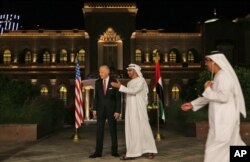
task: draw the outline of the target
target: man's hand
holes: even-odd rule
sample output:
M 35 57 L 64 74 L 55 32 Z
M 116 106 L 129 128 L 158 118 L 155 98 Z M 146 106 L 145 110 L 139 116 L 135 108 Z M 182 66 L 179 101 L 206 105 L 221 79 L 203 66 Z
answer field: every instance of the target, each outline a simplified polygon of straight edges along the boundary
M 118 79 L 117 82 L 111 82 L 111 85 L 114 87 L 119 89 L 121 85 L 120 81 Z
M 115 111 L 114 116 L 116 120 L 119 119 L 120 115 L 121 114 L 116 112 Z
M 214 81 L 209 80 L 205 82 L 204 85 L 204 89 L 205 89 L 212 86 L 213 82 Z
M 188 110 L 192 109 L 193 106 L 192 105 L 189 101 L 188 103 L 185 103 L 181 105 L 181 109 L 184 111 L 188 111 Z

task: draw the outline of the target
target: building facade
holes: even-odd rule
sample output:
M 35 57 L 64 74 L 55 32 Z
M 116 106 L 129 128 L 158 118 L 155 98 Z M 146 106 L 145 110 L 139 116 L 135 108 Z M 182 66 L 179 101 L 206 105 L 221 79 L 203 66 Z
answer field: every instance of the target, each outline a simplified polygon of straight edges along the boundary
M 83 95 L 85 99 L 85 107 L 91 108 L 93 95 L 93 85 L 94 81 L 98 76 L 98 67 L 103 64 L 109 65 L 111 69 L 111 74 L 125 83 L 129 80 L 126 73 L 126 68 L 129 63 L 137 63 L 142 67 L 142 71 L 148 83 L 150 91 L 149 98 L 150 103 L 155 102 L 154 79 L 154 73 L 155 69 L 154 56 L 160 56 L 161 74 L 163 80 L 165 107 L 169 107 L 173 101 L 177 101 L 183 98 L 184 90 L 198 78 L 199 73 L 203 68 L 203 59 L 206 53 L 212 50 L 220 50 L 224 52 L 233 65 L 239 65 L 247 67 L 250 63 L 250 48 L 248 45 L 250 41 L 250 32 L 249 17 L 242 18 L 235 22 L 222 20 L 218 20 L 212 23 L 200 23 L 200 31 L 192 33 L 169 33 L 161 29 L 156 30 L 136 29 L 136 16 L 138 9 L 135 3 L 85 3 L 83 7 L 84 20 L 85 24 L 84 30 L 73 29 L 71 30 L 33 30 L 7 31 L 0 36 L 0 73 L 6 75 L 12 79 L 19 79 L 30 80 L 32 83 L 40 86 L 41 95 L 49 95 L 60 98 L 65 101 L 66 106 L 74 103 L 75 58 L 78 58 L 81 69 L 81 74 L 83 81 Z

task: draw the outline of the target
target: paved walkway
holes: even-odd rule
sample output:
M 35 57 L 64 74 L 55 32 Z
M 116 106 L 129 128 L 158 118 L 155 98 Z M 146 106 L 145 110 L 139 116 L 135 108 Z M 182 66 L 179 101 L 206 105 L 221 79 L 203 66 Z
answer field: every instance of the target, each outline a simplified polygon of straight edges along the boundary
M 78 142 L 74 142 L 72 139 L 74 132 L 74 128 L 71 127 L 65 128 L 61 131 L 50 136 L 39 140 L 35 142 L 0 142 L 0 161 L 9 162 L 92 162 L 99 162 L 113 161 L 111 162 L 119 161 L 121 162 L 121 160 L 110 155 L 111 154 L 110 150 L 111 146 L 109 133 L 108 130 L 108 125 L 106 125 L 105 134 L 104 144 L 103 157 L 94 159 L 89 159 L 88 156 L 94 151 L 95 143 L 95 124 L 85 124 L 80 128 L 78 133 L 81 138 Z M 162 127 L 160 131 L 163 137 L 161 141 L 156 142 L 159 153 L 152 160 L 141 157 L 132 161 L 141 162 L 157 161 L 168 162 L 203 162 L 204 141 L 199 141 L 194 137 L 186 137 L 175 132 Z M 119 153 L 122 154 L 125 152 L 124 129 L 124 123 L 121 121 L 118 125 L 118 129 Z M 152 131 L 156 132 L 154 127 Z

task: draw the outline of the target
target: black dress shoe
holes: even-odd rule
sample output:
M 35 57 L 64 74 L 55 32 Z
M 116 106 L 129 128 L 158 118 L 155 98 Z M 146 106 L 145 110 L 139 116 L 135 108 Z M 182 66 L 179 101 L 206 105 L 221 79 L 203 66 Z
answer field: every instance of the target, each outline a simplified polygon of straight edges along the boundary
M 90 154 L 89 158 L 93 158 L 102 157 L 102 155 L 96 154 L 95 153 L 91 155 Z
M 112 153 L 112 156 L 116 157 L 120 157 L 121 156 L 117 153 Z

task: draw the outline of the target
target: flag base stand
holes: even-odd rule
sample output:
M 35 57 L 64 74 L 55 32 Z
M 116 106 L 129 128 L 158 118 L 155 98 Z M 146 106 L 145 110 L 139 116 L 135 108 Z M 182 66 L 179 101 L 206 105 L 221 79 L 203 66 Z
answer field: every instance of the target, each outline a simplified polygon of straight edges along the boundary
M 157 142 L 161 141 L 164 137 L 159 133 L 156 133 L 155 138 L 155 139 Z
M 73 140 L 74 142 L 78 142 L 80 139 L 77 133 L 77 129 L 76 128 L 75 134 L 73 136 Z
M 79 138 L 77 134 L 76 133 L 73 137 L 73 141 L 76 142 L 78 142 L 80 138 Z

